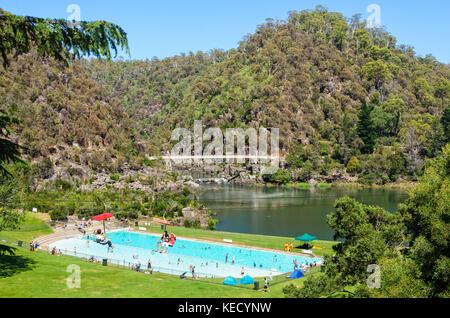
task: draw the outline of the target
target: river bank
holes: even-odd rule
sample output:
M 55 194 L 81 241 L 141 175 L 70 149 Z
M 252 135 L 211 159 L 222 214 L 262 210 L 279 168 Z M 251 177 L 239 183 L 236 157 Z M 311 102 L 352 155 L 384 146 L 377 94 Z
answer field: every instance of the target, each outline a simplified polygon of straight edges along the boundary
M 299 182 L 282 184 L 264 183 L 257 183 L 250 185 L 245 186 L 261 188 L 266 187 L 279 187 L 289 189 L 300 189 L 304 190 L 312 188 L 320 188 L 324 189 L 332 187 L 339 187 L 368 189 L 372 188 L 377 189 L 397 189 L 402 190 L 409 191 L 415 187 L 418 183 L 417 182 L 407 181 L 383 184 L 384 185 L 370 184 L 363 184 L 355 182 L 349 182 L 339 181 L 330 183 L 320 182 L 314 184 Z

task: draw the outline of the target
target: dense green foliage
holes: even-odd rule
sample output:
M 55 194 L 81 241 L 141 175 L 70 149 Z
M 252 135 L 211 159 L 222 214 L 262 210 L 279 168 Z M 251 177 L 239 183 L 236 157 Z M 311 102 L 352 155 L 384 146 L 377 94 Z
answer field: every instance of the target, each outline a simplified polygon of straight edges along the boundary
M 358 180 L 367 183 L 384 183 L 397 180 L 399 176 L 415 179 L 422 171 L 424 158 L 434 157 L 445 143 L 446 120 L 443 116 L 448 108 L 450 95 L 450 74 L 448 66 L 437 61 L 431 56 L 417 57 L 411 47 L 397 44 L 393 36 L 381 29 L 368 29 L 358 15 L 346 20 L 341 14 L 320 7 L 311 11 L 291 12 L 287 21 L 269 21 L 259 26 L 254 34 L 247 35 L 237 48 L 225 52 L 220 50 L 183 54 L 161 60 L 108 62 L 100 60 L 82 61 L 87 73 L 103 87 L 102 96 L 123 106 L 128 115 L 135 120 L 136 138 L 151 141 L 147 151 L 155 155 L 172 148 L 170 137 L 173 128 L 180 127 L 192 128 L 194 119 L 202 119 L 205 127 L 279 127 L 281 155 L 286 154 L 293 181 L 304 181 L 314 177 L 319 178 L 338 173 L 345 173 L 348 162 L 353 156 L 360 161 L 360 167 L 351 173 L 364 176 Z M 374 161 L 380 163 L 375 167 L 371 166 Z
M 179 193 L 164 192 L 155 195 L 142 191 L 132 190 L 127 187 L 120 189 L 108 188 L 104 190 L 83 191 L 73 188 L 70 183 L 58 179 L 54 181 L 48 181 L 40 190 L 35 190 L 22 182 L 14 185 L 14 193 L 8 194 L 8 200 L 2 200 L 2 208 L 9 210 L 20 210 L 31 211 L 34 207 L 40 212 L 49 213 L 52 220 L 57 221 L 67 220 L 67 216 L 75 215 L 80 219 L 84 217 L 88 218 L 106 211 L 113 213 L 117 219 L 137 219 L 140 215 L 166 218 L 170 220 L 178 216 L 182 216 L 181 211 L 184 207 L 200 208 L 197 200 L 191 198 L 191 194 L 187 189 Z M 11 188 L 4 184 L 0 188 L 0 194 L 4 198 L 3 192 L 11 192 Z M 1 224 L 12 223 L 6 219 Z M 0 209 L 0 220 L 3 220 L 2 213 Z M 61 187 L 62 183 L 67 187 Z
M 18 161 L 20 154 L 20 148 L 17 144 L 17 134 L 28 160 L 49 164 L 49 158 L 57 152 L 63 152 L 55 164 L 66 159 L 78 164 L 86 164 L 96 169 L 111 163 L 111 159 L 104 156 L 105 151 L 93 151 L 85 157 L 86 150 L 64 149 L 72 146 L 106 148 L 108 155 L 114 157 L 114 148 L 124 147 L 129 141 L 129 132 L 126 132 L 126 117 L 118 106 L 99 99 L 100 88 L 77 67 L 76 63 L 67 68 L 68 61 L 90 55 L 111 59 L 111 50 L 117 51 L 117 46 L 128 51 L 127 34 L 117 25 L 103 21 L 77 22 L 75 26 L 65 20 L 46 19 L 16 16 L 0 9 L 0 51 L 3 63 L 10 67 L 0 70 L 0 173 L 5 174 L 3 163 Z M 10 128 L 16 128 L 16 134 L 11 134 Z M 52 175 L 45 174 L 37 177 L 47 178 Z M 53 60 L 66 62 L 64 65 Z
M 409 197 L 400 207 L 400 211 L 392 215 L 379 207 L 367 206 L 349 198 L 341 198 L 336 201 L 335 212 L 328 215 L 328 223 L 335 232 L 335 238 L 343 241 L 333 247 L 334 255 L 325 257 L 326 275 L 308 279 L 300 290 L 292 286 L 285 287 L 284 292 L 291 297 L 338 297 L 342 296 L 361 297 L 449 297 L 450 269 L 449 229 L 450 193 L 450 144 L 443 149 L 443 154 L 434 159 L 427 161 L 424 175 L 420 178 L 419 185 L 411 191 Z M 369 286 L 367 282 L 369 265 L 378 265 L 380 282 L 380 286 Z
M 416 179 L 422 172 L 424 159 L 436 156 L 449 137 L 448 110 L 450 95 L 450 71 L 447 65 L 438 62 L 431 56 L 417 57 L 411 47 L 397 44 L 394 36 L 381 29 L 368 29 L 358 14 L 347 20 L 341 14 L 318 7 L 314 9 L 290 13 L 286 21 L 269 20 L 258 27 L 255 33 L 245 36 L 236 49 L 183 54 L 160 60 L 156 58 L 147 61 L 76 60 L 65 68 L 51 58 L 41 58 L 36 50 L 12 60 L 7 71 L 0 71 L 0 103 L 3 113 L 16 116 L 24 125 L 17 128 L 18 139 L 23 146 L 28 160 L 40 166 L 50 158 L 55 170 L 64 168 L 76 177 L 80 177 L 79 169 L 116 172 L 126 163 L 135 168 L 154 164 L 144 156 L 165 153 L 172 148 L 171 133 L 177 127 L 192 128 L 194 120 L 201 119 L 205 127 L 279 127 L 281 155 L 285 156 L 291 181 L 306 182 L 312 178 L 326 180 L 349 173 L 358 177 L 358 182 L 383 184 L 402 178 Z
M 450 145 L 447 145 L 443 155 L 427 162 L 424 175 L 417 187 L 413 189 L 409 198 L 400 206 L 400 210 L 405 220 L 405 222 L 412 234 L 411 248 L 408 255 L 417 265 L 424 279 L 431 290 L 431 295 L 436 296 L 445 295 L 450 297 L 450 229 L 449 225 L 450 221 Z
M 83 172 L 86 168 L 96 171 L 106 170 L 116 172 L 126 161 L 133 167 L 140 167 L 144 159 L 134 147 L 133 132 L 130 126 L 131 120 L 118 103 L 101 98 L 102 88 L 86 75 L 80 67 L 79 62 L 74 62 L 68 67 L 52 61 L 44 63 L 32 53 L 21 56 L 6 69 L 0 70 L 0 109 L 6 114 L 11 114 L 20 119 L 22 126 L 15 125 L 14 129 L 19 138 L 20 143 L 24 148 L 22 152 L 26 160 L 36 167 L 36 178 L 47 179 L 54 175 L 56 168 L 65 168 L 69 174 L 78 177 L 86 177 Z
M 21 196 L 12 193 L 17 191 L 14 187 L 17 181 L 9 180 L 12 174 L 5 168 L 5 164 L 12 164 L 23 163 L 20 150 L 25 149 L 32 158 L 43 149 L 40 144 L 43 130 L 49 128 L 48 135 L 60 135 L 64 133 L 60 130 L 50 131 L 54 126 L 50 114 L 55 112 L 55 107 L 65 107 L 64 101 L 49 83 L 54 81 L 61 73 L 61 67 L 51 76 L 41 77 L 42 73 L 30 77 L 21 73 L 24 68 L 30 70 L 33 62 L 39 64 L 39 60 L 34 58 L 21 66 L 19 62 L 15 65 L 15 69 L 11 72 L 4 68 L 0 75 L 0 90 L 1 96 L 0 105 L 0 189 L 1 195 L 0 222 L 0 230 L 17 228 L 23 219 L 23 214 L 8 209 L 14 200 Z M 111 59 L 111 48 L 117 53 L 117 46 L 128 51 L 128 44 L 126 34 L 119 26 L 104 21 L 88 22 L 78 22 L 76 26 L 61 19 L 57 20 L 17 16 L 9 13 L 0 8 L 0 53 L 4 67 L 9 66 L 12 54 L 14 61 L 19 55 L 30 53 L 38 56 L 42 59 L 51 56 L 56 60 L 68 63 L 72 59 L 90 55 Z M 44 170 L 44 178 L 51 176 L 52 162 L 45 155 L 40 166 L 44 168 L 39 170 Z M 18 132 L 30 138 L 21 138 L 25 146 L 19 146 L 12 133 L 13 126 L 22 128 Z M 64 212 L 52 212 L 52 219 L 59 219 L 64 218 Z M 69 189 L 68 183 L 61 180 L 59 184 L 65 190 Z M 40 113 L 42 122 L 36 122 L 35 112 Z M 48 105 L 46 96 L 55 102 L 52 106 Z M 30 83 L 36 84 L 38 79 L 44 79 L 33 87 Z M 26 143 L 34 139 L 39 144 Z M 46 64 L 40 71 L 49 70 Z M 64 90 L 66 94 L 75 93 Z M 66 76 L 63 82 L 68 83 Z M 86 113 L 78 115 L 85 117 Z M 43 94 L 47 89 L 48 95 Z M 73 136 L 67 136 L 73 140 Z
M 16 57 L 24 53 L 28 53 L 32 48 L 36 48 L 40 56 L 51 56 L 57 60 L 64 61 L 68 64 L 69 60 L 82 57 L 88 55 L 92 55 L 98 57 L 105 57 L 109 59 L 112 57 L 111 48 L 117 55 L 117 46 L 128 51 L 128 43 L 126 35 L 123 29 L 116 25 L 105 21 L 86 22 L 80 21 L 72 24 L 63 19 L 45 19 L 27 16 L 25 17 L 14 15 L 5 11 L 0 8 L 0 37 L 2 40 L 0 43 L 0 52 L 4 66 L 9 64 L 9 54 L 14 54 Z

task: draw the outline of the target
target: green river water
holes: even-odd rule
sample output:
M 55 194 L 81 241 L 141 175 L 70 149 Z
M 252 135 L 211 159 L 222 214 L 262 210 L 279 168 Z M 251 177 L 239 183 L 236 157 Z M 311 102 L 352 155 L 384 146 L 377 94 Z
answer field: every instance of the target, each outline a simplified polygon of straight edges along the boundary
M 312 188 L 308 190 L 290 189 L 278 187 L 251 187 L 232 185 L 203 185 L 203 190 L 199 196 L 200 201 L 209 208 L 216 211 L 219 222 L 215 230 L 221 231 L 294 237 L 306 232 L 323 240 L 333 240 L 333 231 L 327 226 L 326 215 L 334 210 L 333 206 L 336 199 L 345 196 L 354 198 L 365 204 L 376 205 L 380 206 L 391 212 L 395 212 L 399 203 L 403 202 L 407 197 L 407 192 L 399 189 L 369 188 L 354 188 L 339 186 L 326 189 Z

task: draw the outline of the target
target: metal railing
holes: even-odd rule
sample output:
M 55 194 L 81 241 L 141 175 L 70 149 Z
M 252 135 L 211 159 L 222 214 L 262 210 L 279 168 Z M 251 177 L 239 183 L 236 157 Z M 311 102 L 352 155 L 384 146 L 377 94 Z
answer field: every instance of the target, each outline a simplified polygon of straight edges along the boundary
M 188 270 L 181 269 L 177 269 L 153 265 L 148 269 L 147 264 L 143 264 L 138 261 L 139 260 L 133 261 L 123 259 L 121 260 L 115 258 L 109 257 L 100 256 L 93 254 L 89 254 L 66 250 L 56 249 L 57 254 L 67 255 L 83 259 L 92 262 L 103 264 L 103 261 L 106 260 L 107 264 L 117 266 L 123 268 L 136 268 L 140 263 L 140 269 L 139 271 L 144 273 L 149 272 L 156 272 L 179 276 L 180 275 L 185 274 L 187 278 L 192 277 L 192 273 Z M 198 273 L 199 278 L 224 278 L 225 276 L 210 274 L 212 273 L 207 273 L 195 271 L 196 276 Z M 47 251 L 51 253 L 51 249 Z

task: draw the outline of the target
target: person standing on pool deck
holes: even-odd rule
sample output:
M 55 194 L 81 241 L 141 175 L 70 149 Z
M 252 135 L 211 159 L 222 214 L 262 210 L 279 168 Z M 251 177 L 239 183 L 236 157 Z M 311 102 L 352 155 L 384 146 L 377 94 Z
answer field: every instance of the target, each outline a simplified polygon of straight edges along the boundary
M 267 276 L 265 279 L 264 286 L 264 290 L 262 291 L 266 292 L 270 292 L 269 288 L 268 290 L 269 284 L 269 282 Z
M 232 264 L 236 263 L 235 262 L 235 258 L 233 254 L 232 259 Z
M 242 267 L 241 270 L 241 276 L 244 276 L 245 272 L 244 267 Z
M 227 263 L 228 257 L 228 252 L 225 257 L 225 263 Z
M 149 258 L 148 262 L 147 269 L 151 269 L 151 261 Z

